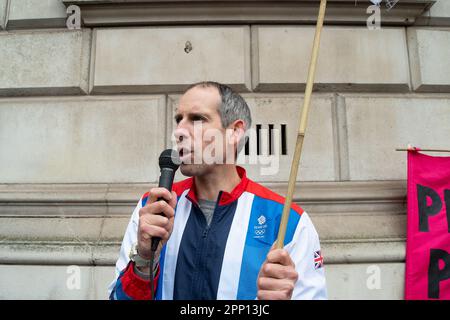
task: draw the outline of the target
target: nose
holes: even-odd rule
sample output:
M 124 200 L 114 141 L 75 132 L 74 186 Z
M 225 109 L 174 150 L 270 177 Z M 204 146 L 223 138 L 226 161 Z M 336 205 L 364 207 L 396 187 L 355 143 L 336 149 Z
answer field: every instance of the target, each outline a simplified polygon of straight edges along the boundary
M 174 132 L 175 138 L 177 143 L 181 143 L 184 140 L 189 138 L 189 131 L 185 128 L 184 128 L 179 125 L 178 125 Z

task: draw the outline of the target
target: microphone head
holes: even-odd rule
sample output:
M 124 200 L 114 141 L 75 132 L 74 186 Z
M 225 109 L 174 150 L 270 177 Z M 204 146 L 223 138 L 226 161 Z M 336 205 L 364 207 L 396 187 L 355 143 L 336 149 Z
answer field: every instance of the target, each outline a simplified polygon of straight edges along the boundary
M 165 149 L 161 154 L 159 158 L 159 165 L 161 169 L 164 168 L 169 168 L 175 171 L 176 171 L 181 163 L 179 156 L 177 151 L 172 149 Z

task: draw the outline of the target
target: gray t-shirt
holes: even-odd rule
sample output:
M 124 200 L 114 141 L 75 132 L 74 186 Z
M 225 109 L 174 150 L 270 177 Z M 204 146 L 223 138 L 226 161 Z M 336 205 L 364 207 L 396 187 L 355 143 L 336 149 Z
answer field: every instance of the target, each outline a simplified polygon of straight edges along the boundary
M 204 215 L 207 222 L 207 225 L 210 226 L 213 216 L 215 207 L 216 205 L 216 201 L 200 199 L 198 201 L 200 209 L 201 209 Z

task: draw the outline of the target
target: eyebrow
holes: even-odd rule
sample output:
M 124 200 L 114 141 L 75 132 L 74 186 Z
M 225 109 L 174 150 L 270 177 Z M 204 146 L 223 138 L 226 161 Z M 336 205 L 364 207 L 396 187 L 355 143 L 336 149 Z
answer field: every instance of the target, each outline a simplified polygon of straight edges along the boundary
M 191 118 L 195 116 L 204 118 L 208 120 L 211 120 L 211 118 L 208 114 L 199 112 L 189 112 L 191 113 L 187 113 L 187 117 Z M 175 122 L 176 121 L 182 117 L 182 115 L 178 113 L 176 113 L 174 117 Z

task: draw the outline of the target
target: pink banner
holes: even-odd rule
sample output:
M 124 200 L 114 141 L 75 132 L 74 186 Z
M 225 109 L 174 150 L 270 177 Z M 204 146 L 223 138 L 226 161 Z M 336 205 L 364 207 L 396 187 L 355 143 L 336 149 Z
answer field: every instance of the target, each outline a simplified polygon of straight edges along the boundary
M 408 214 L 406 262 L 405 287 L 405 299 L 441 299 L 450 300 L 450 157 L 434 157 L 422 154 L 416 151 L 408 151 Z

